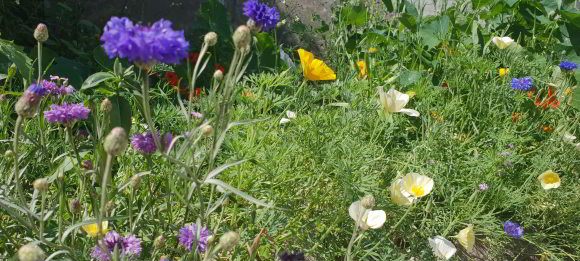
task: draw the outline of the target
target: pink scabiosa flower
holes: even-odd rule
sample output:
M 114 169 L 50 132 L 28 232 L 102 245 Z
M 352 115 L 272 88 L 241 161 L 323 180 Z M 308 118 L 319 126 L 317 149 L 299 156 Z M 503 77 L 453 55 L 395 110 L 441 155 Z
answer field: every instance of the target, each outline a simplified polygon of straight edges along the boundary
M 60 80 L 62 79 L 57 77 L 59 76 L 51 76 L 51 79 L 55 78 L 58 82 L 43 80 L 41 81 L 41 85 L 46 89 L 48 94 L 56 96 L 63 96 L 65 95 L 74 93 L 76 91 L 72 86 L 68 86 L 64 84 L 60 84 Z M 67 80 L 69 80 L 65 78 L 61 78 Z
M 44 111 L 44 119 L 51 123 L 59 123 L 67 125 L 71 125 L 78 120 L 87 119 L 91 109 L 86 108 L 82 103 L 74 104 L 65 103 L 61 105 L 52 105 L 50 111 Z
M 151 132 L 147 132 L 149 133 L 144 133 L 136 134 L 132 137 L 131 142 L 132 148 L 144 154 L 151 154 L 155 152 L 157 148 L 153 138 L 153 136 Z
M 201 227 L 199 238 L 196 239 L 197 232 L 197 228 L 196 224 L 190 224 L 192 225 L 187 225 L 180 229 L 179 238 L 179 243 L 184 246 L 187 250 L 191 250 L 194 241 L 197 242 L 197 250 L 201 252 L 205 252 L 207 248 L 208 243 L 211 233 L 209 229 L 205 227 Z
M 116 246 L 119 251 L 122 260 L 129 260 L 138 258 L 140 254 L 141 250 L 141 243 L 139 239 L 135 236 L 131 235 L 124 237 L 120 236 L 116 231 L 109 231 L 105 236 L 92 250 L 91 257 L 99 261 L 109 261 L 109 254 L 111 256 Z
M 489 188 L 487 184 L 483 183 L 481 184 L 479 184 L 479 189 L 480 191 L 484 191 L 488 189 Z
M 191 114 L 193 118 L 197 118 L 200 119 L 204 117 L 205 116 L 201 113 L 193 111 L 192 113 L 191 111 Z
M 112 17 L 107 23 L 104 28 L 104 32 L 100 39 L 103 43 L 102 47 L 110 58 L 117 56 L 121 58 L 126 58 L 130 61 L 139 64 L 152 64 L 156 62 L 161 62 L 171 64 L 178 64 L 182 59 L 186 58 L 189 45 L 184 36 L 184 31 L 176 31 L 171 28 L 172 22 L 162 19 L 156 22 L 150 27 L 135 24 L 127 18 Z

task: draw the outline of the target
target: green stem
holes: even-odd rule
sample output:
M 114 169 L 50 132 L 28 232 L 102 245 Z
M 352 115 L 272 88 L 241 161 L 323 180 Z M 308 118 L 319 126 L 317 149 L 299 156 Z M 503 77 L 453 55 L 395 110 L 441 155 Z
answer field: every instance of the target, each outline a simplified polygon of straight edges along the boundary
M 129 198 L 128 206 L 129 218 L 129 229 L 132 233 L 134 229 L 133 222 L 133 210 L 132 212 L 133 207 L 133 203 L 135 191 L 134 187 L 133 189 L 132 187 L 131 192 Z
M 104 174 L 103 175 L 103 180 L 101 186 L 101 196 L 100 209 L 97 221 L 97 225 L 99 229 L 99 237 L 102 236 L 103 232 L 102 223 L 103 217 L 105 213 L 106 208 L 107 192 L 107 187 L 111 170 L 113 156 L 109 154 L 107 156 Z
M 77 162 L 76 167 L 80 167 L 82 163 L 80 155 L 73 139 L 72 131 L 70 127 L 66 127 L 66 133 L 68 142 L 69 141 L 75 155 Z M 80 191 L 78 197 L 78 198 L 80 202 L 82 200 L 82 196 L 84 192 L 84 183 L 83 174 L 79 175 L 79 179 Z
M 386 236 L 383 237 L 386 238 L 395 231 L 397 227 L 398 227 L 411 211 L 414 207 L 416 205 L 413 205 L 409 207 L 404 214 L 399 220 L 389 231 Z
M 22 116 L 19 115 L 15 123 L 14 139 L 13 144 L 13 156 L 14 154 L 13 162 L 14 160 L 13 167 L 13 175 L 15 178 L 17 196 L 19 199 L 21 204 L 23 205 L 25 204 L 24 195 L 23 191 L 19 174 L 19 170 L 18 161 L 19 160 L 18 149 L 20 132 L 20 128 L 23 120 Z
M 41 206 L 40 219 L 39 234 L 39 238 L 41 241 L 44 240 L 44 235 L 43 237 L 44 231 L 44 217 L 45 209 L 46 195 L 46 191 L 42 191 L 41 194 Z
M 37 47 L 38 53 L 38 75 L 37 84 L 40 84 L 42 79 L 43 74 L 42 65 L 42 42 L 38 41 L 37 43 L 38 49 Z
M 64 175 L 61 173 L 58 174 L 63 176 L 58 178 L 59 182 L 59 217 L 58 221 L 59 233 L 59 242 L 63 243 L 62 241 L 62 237 L 64 230 L 64 224 L 65 204 L 66 206 L 65 199 L 65 190 Z
M 355 224 L 355 226 L 353 230 L 352 235 L 347 248 L 347 252 L 346 254 L 345 261 L 351 261 L 352 259 L 351 253 L 352 249 L 352 245 L 353 247 L 355 240 L 356 242 L 356 237 L 358 229 L 358 224 Z
M 146 121 L 152 134 L 153 138 L 157 148 L 160 152 L 162 155 L 164 152 L 160 142 L 154 125 L 152 120 L 149 102 L 150 97 L 149 96 L 149 76 L 147 72 L 146 72 L 142 86 L 143 108 L 144 108 L 145 118 Z

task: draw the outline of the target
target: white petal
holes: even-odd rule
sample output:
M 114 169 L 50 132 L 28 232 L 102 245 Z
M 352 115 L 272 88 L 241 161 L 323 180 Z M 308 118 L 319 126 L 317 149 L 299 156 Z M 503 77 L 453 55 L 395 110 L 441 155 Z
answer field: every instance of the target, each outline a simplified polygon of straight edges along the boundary
M 286 111 L 286 114 L 289 119 L 296 119 L 296 113 L 292 111 L 288 111 L 290 110 Z
M 402 188 L 402 179 L 397 179 L 391 184 L 390 189 L 391 200 L 396 204 L 402 206 L 408 206 L 412 204 L 414 200 L 414 199 L 409 193 L 405 192 Z
M 391 112 L 399 112 L 407 104 L 409 100 L 409 96 L 394 89 L 390 89 L 386 94 L 387 99 L 388 109 Z
M 421 115 L 420 114 L 418 111 L 411 109 L 406 109 L 404 108 L 399 111 L 405 114 L 413 117 L 417 117 Z
M 436 237 L 428 239 L 430 247 L 431 247 L 435 256 L 446 260 L 450 259 L 456 252 L 457 250 L 455 246 L 448 240 L 440 236 L 436 236 Z
M 290 122 L 290 119 L 284 118 L 283 117 L 280 121 L 280 123 L 281 125 L 286 123 Z
M 386 213 L 382 210 L 374 210 L 368 212 L 365 223 L 369 228 L 373 229 L 377 229 L 381 227 L 382 227 L 386 220 Z
M 563 134 L 563 139 L 564 141 L 569 143 L 573 143 L 576 138 L 577 137 L 573 135 L 567 132 Z
M 364 214 L 366 210 L 361 204 L 361 200 L 353 202 L 348 209 L 350 217 L 355 221 L 355 223 L 359 221 L 362 217 Z

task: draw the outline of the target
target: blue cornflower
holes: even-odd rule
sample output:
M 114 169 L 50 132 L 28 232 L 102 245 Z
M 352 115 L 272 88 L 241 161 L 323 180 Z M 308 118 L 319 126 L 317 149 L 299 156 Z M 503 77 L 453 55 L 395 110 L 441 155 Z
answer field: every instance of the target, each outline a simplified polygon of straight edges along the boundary
M 116 247 L 120 254 L 123 260 L 130 260 L 138 258 L 142 249 L 140 240 L 134 235 L 130 235 L 125 237 L 121 236 L 115 231 L 109 231 L 102 240 L 94 247 L 92 249 L 91 257 L 99 261 L 109 261 L 109 255 L 111 255 Z
M 183 245 L 186 250 L 191 250 L 193 246 L 193 242 L 195 241 L 197 245 L 197 250 L 200 252 L 205 252 L 207 248 L 209 239 L 211 235 L 211 231 L 205 227 L 201 227 L 200 232 L 199 238 L 195 239 L 197 234 L 197 227 L 195 223 L 190 225 L 186 225 L 180 229 L 179 234 L 179 244 Z
M 258 0 L 249 0 L 244 3 L 243 11 L 244 9 L 244 15 L 250 18 L 255 21 L 258 26 L 263 26 L 264 31 L 268 31 L 276 26 L 280 19 L 280 15 L 275 7 L 269 7 L 265 4 L 261 4 Z
M 46 94 L 48 90 L 41 85 L 38 85 L 34 83 L 33 83 L 28 87 L 27 91 L 28 93 L 32 93 L 36 95 L 37 96 L 41 97 L 45 95 Z
M 577 64 L 573 62 L 566 61 L 562 61 L 559 65 L 562 70 L 575 70 L 577 68 Z
M 514 89 L 519 90 L 526 91 L 532 88 L 532 78 L 530 77 L 525 77 L 520 79 L 516 78 L 513 78 L 511 82 L 511 87 Z
M 504 224 L 504 231 L 509 235 L 515 238 L 520 238 L 524 235 L 524 231 L 522 227 L 518 223 L 510 221 L 505 221 Z
M 132 21 L 125 17 L 121 18 L 113 17 L 107 23 L 104 32 L 100 39 L 103 43 L 102 47 L 111 59 L 116 56 L 127 59 L 132 62 L 148 64 L 156 62 L 160 62 L 172 64 L 176 64 L 186 57 L 189 45 L 184 36 L 184 31 L 176 31 L 171 28 L 171 22 L 163 19 L 156 22 L 150 27 L 139 25 L 135 25 Z

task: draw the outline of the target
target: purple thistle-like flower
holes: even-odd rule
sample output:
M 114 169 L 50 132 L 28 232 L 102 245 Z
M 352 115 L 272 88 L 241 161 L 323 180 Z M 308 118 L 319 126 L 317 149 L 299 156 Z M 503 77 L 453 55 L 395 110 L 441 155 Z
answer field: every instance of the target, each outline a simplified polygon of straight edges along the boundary
M 47 93 L 52 95 L 59 96 L 70 94 L 74 93 L 76 90 L 71 86 L 58 86 L 56 82 L 44 80 L 41 80 L 41 85 L 46 89 Z M 55 77 L 59 77 L 57 76 L 52 76 Z
M 100 39 L 103 43 L 102 47 L 111 59 L 116 56 L 127 59 L 132 62 L 144 63 L 159 62 L 174 64 L 178 63 L 187 56 L 189 45 L 184 36 L 184 31 L 176 31 L 171 28 L 171 22 L 163 19 L 156 22 L 150 27 L 140 25 L 136 25 L 126 17 L 121 18 L 113 17 L 107 23 L 104 32 Z
M 487 184 L 483 183 L 481 184 L 479 184 L 479 189 L 482 191 L 484 191 L 488 189 L 489 187 Z
M 57 123 L 68 124 L 81 119 L 87 119 L 91 109 L 86 108 L 82 103 L 74 104 L 65 103 L 61 105 L 52 105 L 50 111 L 45 111 L 44 116 L 45 120 L 51 123 Z
M 562 61 L 559 65 L 559 67 L 563 70 L 569 70 L 567 71 L 575 70 L 577 68 L 577 64 L 573 62 L 566 61 Z
M 126 259 L 130 259 L 135 258 L 139 256 L 141 251 L 141 242 L 136 236 L 132 235 L 125 237 L 120 236 L 116 231 L 111 231 L 106 234 L 104 238 L 97 246 L 93 247 L 91 255 L 94 258 L 100 261 L 108 261 L 111 254 L 115 251 L 116 246 L 121 256 Z
M 530 77 L 525 77 L 520 79 L 516 78 L 512 78 L 511 85 L 512 88 L 517 90 L 526 91 L 532 88 L 532 78 Z
M 282 261 L 306 261 L 304 253 L 298 252 L 294 253 L 285 251 L 279 255 L 279 259 Z
M 194 112 L 191 112 L 192 117 L 197 118 L 199 119 L 204 117 L 205 116 L 201 113 L 193 111 Z
M 261 4 L 258 0 L 249 0 L 244 3 L 243 11 L 244 9 L 244 15 L 250 18 L 255 21 L 257 25 L 263 26 L 264 31 L 268 31 L 276 26 L 280 19 L 280 15 L 275 7 L 269 7 L 265 4 Z
M 179 243 L 184 246 L 187 250 L 191 250 L 194 239 L 197 233 L 197 228 L 196 224 L 190 224 L 192 225 L 187 225 L 180 229 L 179 238 Z M 207 247 L 209 238 L 212 235 L 208 228 L 202 227 L 200 231 L 200 238 L 196 240 L 198 246 L 197 250 L 201 252 L 205 252 Z
M 173 139 L 173 137 L 172 133 L 168 132 L 164 134 L 163 138 L 163 142 L 164 150 L 167 152 L 171 143 Z
M 38 85 L 34 83 L 33 83 L 28 87 L 27 91 L 29 94 L 33 94 L 40 97 L 44 96 L 47 92 L 47 88 L 46 90 L 42 85 Z
M 157 149 L 157 147 L 154 141 L 153 136 L 151 132 L 146 133 L 136 134 L 132 137 L 131 142 L 132 148 L 144 154 L 150 154 L 154 153 Z
M 504 231 L 509 235 L 515 238 L 519 238 L 523 237 L 524 233 L 524 231 L 522 227 L 518 223 L 510 221 L 506 221 L 505 223 L 504 221 Z

